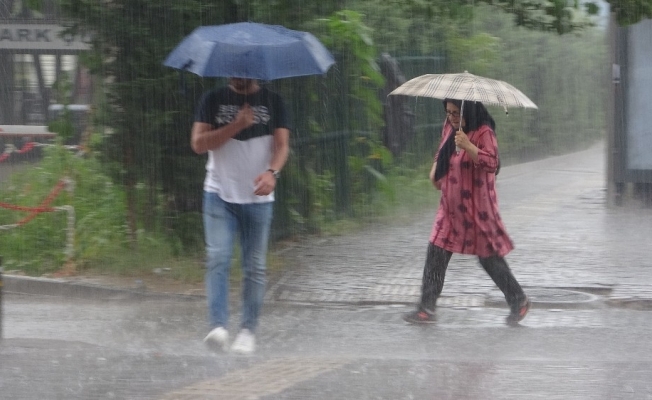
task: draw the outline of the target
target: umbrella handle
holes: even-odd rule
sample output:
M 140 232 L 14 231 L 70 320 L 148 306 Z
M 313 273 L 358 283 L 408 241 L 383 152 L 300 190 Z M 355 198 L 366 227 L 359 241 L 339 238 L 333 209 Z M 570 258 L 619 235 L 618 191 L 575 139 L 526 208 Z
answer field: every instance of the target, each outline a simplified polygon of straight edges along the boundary
M 462 129 L 462 125 L 461 127 L 462 122 L 464 107 L 464 100 L 462 100 L 462 102 L 460 112 L 460 125 L 459 129 Z M 460 147 L 456 145 L 456 154 L 459 154 L 461 150 L 461 148 Z

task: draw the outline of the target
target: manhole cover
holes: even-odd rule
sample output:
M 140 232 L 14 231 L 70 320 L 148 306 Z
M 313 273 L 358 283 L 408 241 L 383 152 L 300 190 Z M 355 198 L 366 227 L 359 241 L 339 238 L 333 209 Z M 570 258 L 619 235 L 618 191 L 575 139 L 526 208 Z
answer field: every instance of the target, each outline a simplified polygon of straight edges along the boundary
M 558 306 L 565 305 L 570 305 L 591 302 L 597 300 L 597 296 L 589 293 L 565 289 L 549 288 L 525 288 L 525 291 L 531 300 L 533 304 Z M 491 292 L 488 296 L 486 303 L 488 305 L 498 303 L 505 304 L 505 300 L 504 297 L 500 291 L 496 290 Z

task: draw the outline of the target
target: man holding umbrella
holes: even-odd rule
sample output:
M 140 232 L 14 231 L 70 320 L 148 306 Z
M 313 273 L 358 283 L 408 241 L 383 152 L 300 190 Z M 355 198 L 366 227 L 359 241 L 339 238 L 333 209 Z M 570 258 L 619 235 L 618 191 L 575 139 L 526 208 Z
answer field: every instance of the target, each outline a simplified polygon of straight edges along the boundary
M 243 288 L 242 296 L 243 304 L 240 330 L 231 347 L 231 351 L 246 354 L 255 351 L 255 331 L 265 292 L 267 247 L 273 212 L 274 191 L 280 171 L 288 159 L 290 125 L 284 102 L 280 96 L 259 85 L 255 79 L 230 78 L 228 86 L 210 91 L 204 95 L 197 108 L 191 135 L 191 148 L 198 154 L 208 153 L 204 186 L 203 215 L 207 256 L 206 288 L 211 330 L 204 340 L 208 345 L 227 349 L 229 341 L 227 326 L 229 315 L 228 304 L 230 268 L 236 234 L 238 233 L 242 252 Z
M 206 284 L 211 330 L 205 339 L 208 344 L 226 348 L 228 344 L 228 292 L 230 264 L 235 237 L 238 232 L 242 250 L 243 284 L 243 312 L 240 332 L 231 347 L 232 351 L 251 354 L 255 348 L 254 334 L 265 291 L 267 245 L 271 223 L 275 188 L 279 174 L 288 157 L 290 125 L 284 104 L 280 96 L 259 85 L 257 80 L 270 80 L 301 76 L 325 74 L 335 61 L 329 51 L 311 33 L 291 30 L 281 26 L 247 22 L 198 27 L 179 44 L 166 58 L 163 65 L 205 77 L 229 77 L 229 86 L 206 93 L 197 109 L 192 131 L 191 146 L 199 154 L 208 153 L 207 171 L 204 183 L 204 222 L 207 256 Z

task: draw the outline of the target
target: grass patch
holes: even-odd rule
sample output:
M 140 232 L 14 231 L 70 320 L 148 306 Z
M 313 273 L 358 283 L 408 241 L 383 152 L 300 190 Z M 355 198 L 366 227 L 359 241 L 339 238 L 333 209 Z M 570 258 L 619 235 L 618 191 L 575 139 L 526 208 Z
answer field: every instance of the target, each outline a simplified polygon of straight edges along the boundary
M 439 205 L 440 192 L 433 187 L 428 178 L 430 165 L 424 165 L 416 169 L 409 169 L 396 167 L 386 175 L 386 189 L 376 192 L 368 202 L 355 205 L 354 217 L 323 221 L 319 236 L 339 236 L 358 231 L 372 225 L 385 224 L 390 225 L 408 223 L 430 211 L 434 212 Z
M 63 267 L 73 265 L 76 273 L 87 275 L 118 276 L 130 279 L 153 279 L 162 278 L 190 284 L 203 283 L 205 271 L 203 243 L 189 246 L 171 238 L 160 228 L 150 232 L 140 227 L 136 234 L 136 241 L 132 241 L 126 226 L 126 206 L 124 190 L 103 173 L 105 168 L 93 158 L 79 158 L 63 148 L 46 149 L 44 158 L 37 164 L 30 164 L 14 173 L 2 186 L 0 201 L 11 204 L 34 207 L 40 205 L 62 178 L 70 179 L 71 185 L 52 198 L 51 206 L 71 205 L 75 209 L 74 252 L 71 260 L 66 255 L 68 215 L 64 212 L 42 213 L 26 224 L 14 229 L 1 231 L 0 253 L 3 257 L 5 270 L 17 271 L 32 276 L 50 275 L 61 271 Z M 429 165 L 415 169 L 393 167 L 382 180 L 383 188 L 354 206 L 353 216 L 322 222 L 319 236 L 342 235 L 360 230 L 371 224 L 394 224 L 409 221 L 436 207 L 439 193 L 433 189 L 427 178 Z M 268 259 L 268 272 L 273 275 L 284 268 L 283 256 L 275 255 L 275 251 L 284 246 L 283 242 L 271 243 Z M 0 208 L 0 225 L 12 224 L 24 217 L 25 213 Z M 241 280 L 240 249 L 235 248 L 232 266 L 232 280 Z M 195 232 L 202 230 L 200 218 L 195 216 L 187 225 L 196 227 Z M 136 195 L 144 197 L 148 194 L 144 188 Z M 156 215 L 162 215 L 164 210 L 155 210 Z

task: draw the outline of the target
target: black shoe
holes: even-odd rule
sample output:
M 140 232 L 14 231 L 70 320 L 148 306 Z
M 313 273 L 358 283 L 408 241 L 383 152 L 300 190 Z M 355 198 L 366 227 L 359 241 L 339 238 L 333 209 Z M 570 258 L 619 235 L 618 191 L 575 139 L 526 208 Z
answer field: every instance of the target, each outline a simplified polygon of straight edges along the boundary
M 529 310 L 531 305 L 531 301 L 526 297 L 521 303 L 517 309 L 513 309 L 509 315 L 506 319 L 508 324 L 516 324 L 525 318 Z
M 435 323 L 435 315 L 426 311 L 422 309 L 417 310 L 403 315 L 403 319 L 407 322 L 414 324 L 428 324 Z

